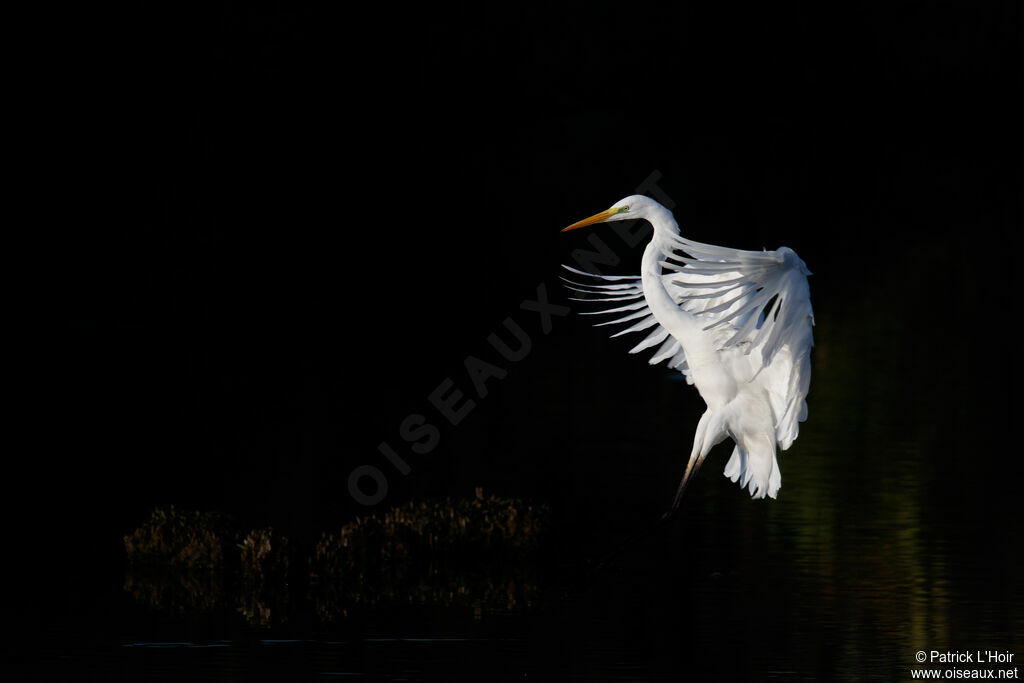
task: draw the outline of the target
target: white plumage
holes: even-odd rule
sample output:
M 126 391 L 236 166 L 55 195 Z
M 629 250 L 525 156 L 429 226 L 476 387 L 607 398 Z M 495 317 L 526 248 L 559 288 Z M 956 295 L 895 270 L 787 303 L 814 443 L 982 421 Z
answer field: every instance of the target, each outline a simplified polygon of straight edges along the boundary
M 698 424 L 690 458 L 671 511 L 677 508 L 687 485 L 712 447 L 729 436 L 736 443 L 724 475 L 748 488 L 753 498 L 776 497 L 782 482 L 775 447 L 785 451 L 798 436 L 800 422 L 807 418 L 806 396 L 809 388 L 813 317 L 807 280 L 809 271 L 795 252 L 785 246 L 773 251 L 746 251 L 699 243 L 680 236 L 677 223 L 668 209 L 647 196 L 635 195 L 617 202 L 609 209 L 565 228 L 570 230 L 602 222 L 640 218 L 650 222 L 655 232 L 646 248 L 639 277 L 590 274 L 564 265 L 576 278 L 567 280 L 569 289 L 586 295 L 575 300 L 610 304 L 601 310 L 587 311 L 585 315 L 617 315 L 596 325 L 628 324 L 612 337 L 647 331 L 647 336 L 630 350 L 630 354 L 654 348 L 651 364 L 665 363 L 684 374 L 688 383 L 695 385 L 708 406 Z

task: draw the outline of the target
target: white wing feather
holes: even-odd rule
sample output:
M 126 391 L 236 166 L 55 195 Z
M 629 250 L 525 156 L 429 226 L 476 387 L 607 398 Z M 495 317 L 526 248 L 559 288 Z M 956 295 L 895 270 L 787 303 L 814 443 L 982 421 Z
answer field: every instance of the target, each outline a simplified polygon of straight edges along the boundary
M 663 282 L 677 304 L 685 311 L 708 320 L 704 329 L 715 334 L 722 350 L 735 346 L 760 366 L 753 380 L 759 382 L 767 391 L 774 416 L 777 443 L 785 451 L 798 435 L 798 423 L 806 419 L 807 411 L 805 398 L 809 388 L 813 317 L 806 275 L 810 274 L 802 260 L 790 248 L 758 252 L 712 246 L 674 235 L 671 247 L 665 251 Z M 613 304 L 605 308 L 581 313 L 585 315 L 623 314 L 595 326 L 633 323 L 612 336 L 650 330 L 645 339 L 629 350 L 633 353 L 658 346 L 649 363 L 665 363 L 684 374 L 689 384 L 693 383 L 682 347 L 654 318 L 645 301 L 640 277 L 600 275 L 562 266 L 575 275 L 593 279 L 592 285 L 566 279 L 568 289 L 584 295 L 571 300 Z
M 706 331 L 723 330 L 721 349 L 737 347 L 752 358 L 759 368 L 752 381 L 760 382 L 768 394 L 775 422 L 776 439 L 783 451 L 797 438 L 799 423 L 807 417 L 806 398 L 810 382 L 810 352 L 813 345 L 812 327 L 814 322 L 807 279 L 810 272 L 794 251 L 786 247 L 773 251 L 748 251 L 703 244 L 676 235 L 662 265 L 673 274 L 669 280 L 676 289 L 683 309 L 707 319 Z
M 568 297 L 574 301 L 605 303 L 633 302 L 589 311 L 582 311 L 581 315 L 601 315 L 622 313 L 622 316 L 596 323 L 595 327 L 619 324 L 639 320 L 640 322 L 611 335 L 613 338 L 632 332 L 653 328 L 642 341 L 630 349 L 629 353 L 636 353 L 660 344 L 655 353 L 648 361 L 653 365 L 668 361 L 667 366 L 682 373 L 689 384 L 693 383 L 682 347 L 654 318 L 647 305 L 639 276 L 614 276 L 590 273 L 564 265 L 565 269 L 577 276 L 586 277 L 605 284 L 586 284 L 563 278 L 568 289 L 587 296 Z M 683 296 L 676 296 L 676 302 L 682 304 Z

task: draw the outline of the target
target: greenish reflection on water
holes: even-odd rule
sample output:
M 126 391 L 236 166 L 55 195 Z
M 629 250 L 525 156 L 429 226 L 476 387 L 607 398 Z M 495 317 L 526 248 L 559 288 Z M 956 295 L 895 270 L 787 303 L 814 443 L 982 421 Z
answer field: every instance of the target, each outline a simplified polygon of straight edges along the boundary
M 743 621 L 744 598 L 752 609 L 767 608 L 766 613 L 745 615 L 766 625 L 749 631 L 764 636 L 745 643 L 762 661 L 744 673 L 759 679 L 768 669 L 788 675 L 862 680 L 907 679 L 917 651 L 987 649 L 1020 652 L 1024 623 L 1020 517 L 1008 486 L 998 478 L 1008 455 L 993 447 L 971 394 L 970 362 L 957 358 L 962 341 L 931 311 L 909 311 L 885 293 L 899 291 L 899 301 L 923 300 L 926 278 L 877 285 L 846 310 L 818 316 L 810 415 L 793 450 L 781 455 L 783 486 L 779 499 L 765 506 L 749 504 L 727 486 L 708 480 L 690 507 L 689 542 L 715 558 L 695 561 L 711 576 L 741 576 L 721 582 L 694 600 L 702 604 L 710 621 L 735 608 L 737 622 Z M 764 572 L 768 580 L 743 575 L 748 571 Z
M 551 471 L 573 485 L 559 490 L 550 526 L 558 542 L 525 562 L 477 566 L 460 574 L 429 562 L 413 573 L 352 572 L 345 583 L 276 589 L 267 581 L 240 602 L 208 575 L 163 584 L 130 572 L 123 587 L 136 599 L 118 628 L 140 642 L 169 622 L 176 641 L 196 632 L 232 643 L 210 656 L 209 666 L 229 677 L 245 665 L 245 642 L 293 638 L 297 644 L 274 646 L 307 653 L 289 672 L 341 672 L 413 679 L 427 671 L 446 679 L 521 680 L 526 676 L 583 680 L 906 680 L 917 651 L 989 649 L 1021 653 L 1024 630 L 1024 559 L 1019 498 L 1006 466 L 1008 457 L 998 426 L 1009 394 L 987 362 L 994 351 L 937 307 L 907 304 L 928 301 L 939 274 L 952 272 L 947 263 L 893 271 L 852 295 L 816 298 L 817 322 L 809 416 L 794 447 L 780 456 L 784 485 L 776 501 L 755 501 L 720 474 L 729 450 L 719 445 L 694 484 L 676 523 L 638 543 L 597 576 L 589 576 L 586 563 L 648 523 L 669 499 L 698 413 L 692 388 L 659 380 L 654 396 L 643 392 L 644 372 L 630 359 L 606 367 L 629 377 L 609 380 L 632 391 L 625 406 L 590 377 L 573 398 L 591 412 L 618 411 L 619 421 L 596 419 L 576 461 L 549 463 Z M 555 353 L 530 359 L 537 374 L 553 385 L 567 359 Z M 241 638 L 236 627 L 212 628 L 222 604 L 256 630 Z M 559 390 L 532 406 L 543 420 L 542 405 L 561 420 Z M 168 650 L 161 666 L 188 670 L 188 655 Z M 949 307 L 961 311 L 973 294 L 948 289 Z M 287 603 L 308 595 L 308 614 L 297 614 Z M 672 420 L 668 407 L 694 409 Z M 271 615 L 292 614 L 285 624 Z

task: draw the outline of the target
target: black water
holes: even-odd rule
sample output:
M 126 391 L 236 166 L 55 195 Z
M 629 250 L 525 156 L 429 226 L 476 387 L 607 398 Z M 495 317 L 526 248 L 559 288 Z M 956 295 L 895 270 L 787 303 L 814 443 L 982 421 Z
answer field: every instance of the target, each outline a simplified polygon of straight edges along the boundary
M 852 13 L 840 8 L 640 10 L 630 16 L 594 8 L 479 15 L 435 9 L 381 22 L 260 5 L 144 13 L 126 29 L 68 62 L 90 108 L 75 125 L 75 159 L 117 160 L 114 180 L 83 167 L 81 191 L 61 204 L 75 210 L 49 246 L 56 297 L 39 307 L 23 394 L 29 445 L 9 456 L 7 536 L 9 650 L 40 680 L 909 680 L 918 650 L 1024 652 L 1024 556 L 1016 432 L 1015 237 L 1020 228 L 1019 152 L 1005 95 L 1019 79 L 1015 9 L 946 6 L 927 9 L 881 4 Z M 644 536 L 595 575 L 592 564 L 657 518 L 671 501 L 702 405 L 695 391 L 587 323 L 559 287 L 559 265 L 594 247 L 589 235 L 557 232 L 654 179 L 693 239 L 746 248 L 790 246 L 808 263 L 817 322 L 808 421 L 781 461 L 783 484 L 778 501 L 756 501 L 720 475 L 730 448 L 715 449 L 674 522 Z M 248 528 L 275 526 L 302 552 L 351 518 L 417 499 L 474 495 L 477 487 L 497 496 L 528 498 L 551 507 L 550 533 L 531 566 L 530 600 L 505 605 L 439 598 L 422 605 L 374 599 L 324 611 L 300 582 L 254 606 L 221 588 L 183 582 L 186 608 L 153 599 L 125 562 L 122 538 L 159 506 L 226 512 Z M 365 507 L 350 494 L 349 475 L 361 464 L 380 468 L 389 486 L 378 505 Z M 508 334 L 510 319 L 531 338 L 522 360 L 502 361 L 487 336 Z M 618 262 L 602 271 L 634 273 L 642 247 L 597 229 Z M 438 429 L 437 445 L 418 453 L 401 428 L 414 415 Z M 454 426 L 429 399 L 438 388 L 473 408 Z M 574 312 L 545 319 L 527 304 L 544 296 Z M 380 452 L 383 442 L 403 459 L 407 474 Z
M 1002 446 L 1000 388 L 984 371 L 989 359 L 962 354 L 958 371 L 938 371 L 941 355 L 920 342 L 923 332 L 969 348 L 974 336 L 958 337 L 929 311 L 907 311 L 888 305 L 887 291 L 917 301 L 933 277 L 926 267 L 917 277 L 889 273 L 867 286 L 855 301 L 818 301 L 810 416 L 795 446 L 782 455 L 783 487 L 776 501 L 755 501 L 720 474 L 729 451 L 724 445 L 715 450 L 675 522 L 641 537 L 594 575 L 593 564 L 626 538 L 648 526 L 669 502 L 701 407 L 693 389 L 625 353 L 624 344 L 604 340 L 576 318 L 561 318 L 511 376 L 498 381 L 461 428 L 446 427 L 444 434 L 481 461 L 460 471 L 439 446 L 438 460 L 416 459 L 400 438 L 385 433 L 415 467 L 408 495 L 394 471 L 386 470 L 394 483 L 383 505 L 433 493 L 472 495 L 460 482 L 474 477 L 489 490 L 543 499 L 553 510 L 549 542 L 535 559 L 537 588 L 528 604 L 362 604 L 324 614 L 297 586 L 278 598 L 259 624 L 230 595 L 200 607 L 155 606 L 144 591 L 130 591 L 119 536 L 141 520 L 150 493 L 123 495 L 130 505 L 83 503 L 81 519 L 52 520 L 75 533 L 43 557 L 68 566 L 44 568 L 51 581 L 38 589 L 40 639 L 33 668 L 46 677 L 142 680 L 244 679 L 499 680 L 564 679 L 594 681 L 676 680 L 687 677 L 739 680 L 908 680 L 917 651 L 1020 651 L 1024 611 L 1024 557 L 1013 455 Z M 265 476 L 286 490 L 288 473 L 220 471 L 226 486 Z M 245 499 L 252 520 L 269 519 L 262 492 Z M 315 535 L 329 523 L 312 517 L 306 527 L 292 519 L 289 533 Z M 168 489 L 148 480 L 154 490 L 169 499 Z M 582 379 L 588 363 L 603 369 Z M 380 465 L 368 449 L 363 460 Z M 332 481 L 345 496 L 344 479 Z

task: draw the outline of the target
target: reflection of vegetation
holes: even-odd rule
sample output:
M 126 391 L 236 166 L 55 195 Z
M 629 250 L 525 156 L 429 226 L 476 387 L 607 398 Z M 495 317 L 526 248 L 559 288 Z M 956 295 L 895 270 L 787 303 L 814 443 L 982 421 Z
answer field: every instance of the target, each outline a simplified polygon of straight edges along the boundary
M 172 506 L 166 509 L 155 509 L 143 524 L 124 537 L 125 548 L 129 564 L 123 588 L 139 601 L 160 610 L 179 614 L 210 611 L 224 600 L 223 579 L 225 560 L 236 536 L 228 519 L 218 514 L 183 511 Z
M 313 597 L 318 611 L 326 617 L 349 604 L 375 604 L 382 601 L 424 604 L 454 604 L 511 608 L 532 603 L 537 597 L 537 583 L 528 558 L 536 548 L 547 511 L 522 501 L 483 499 L 412 503 L 388 511 L 382 516 L 361 517 L 343 527 L 337 534 L 323 534 L 310 561 Z
M 287 573 L 289 565 L 288 546 L 288 539 L 271 528 L 250 531 L 238 546 L 241 551 L 241 568 L 243 579 L 252 583 L 261 583 L 268 577 L 284 577 Z
M 209 610 L 230 601 L 252 624 L 267 625 L 287 613 L 290 583 L 306 583 L 318 614 L 327 619 L 343 612 L 346 606 L 386 602 L 507 608 L 532 604 L 539 592 L 530 557 L 537 547 L 547 510 L 520 500 L 476 499 L 409 503 L 378 516 L 361 517 L 343 526 L 337 533 L 324 533 L 306 561 L 295 562 L 295 550 L 286 537 L 270 527 L 241 534 L 225 517 L 211 513 L 183 512 L 174 508 L 155 510 L 147 521 L 123 538 L 129 562 L 124 588 L 139 600 L 155 608 L 179 613 Z
M 163 567 L 150 564 L 130 566 L 126 573 L 123 588 L 139 602 L 159 610 L 181 615 L 191 613 L 208 612 L 220 604 L 224 598 L 221 573 L 213 570 Z
M 241 586 L 238 611 L 245 615 L 250 624 L 270 625 L 272 613 L 283 614 L 288 593 L 289 545 L 286 537 L 268 528 L 250 531 L 238 546 L 241 551 L 240 562 Z M 276 610 L 271 608 L 271 604 L 276 605 Z

